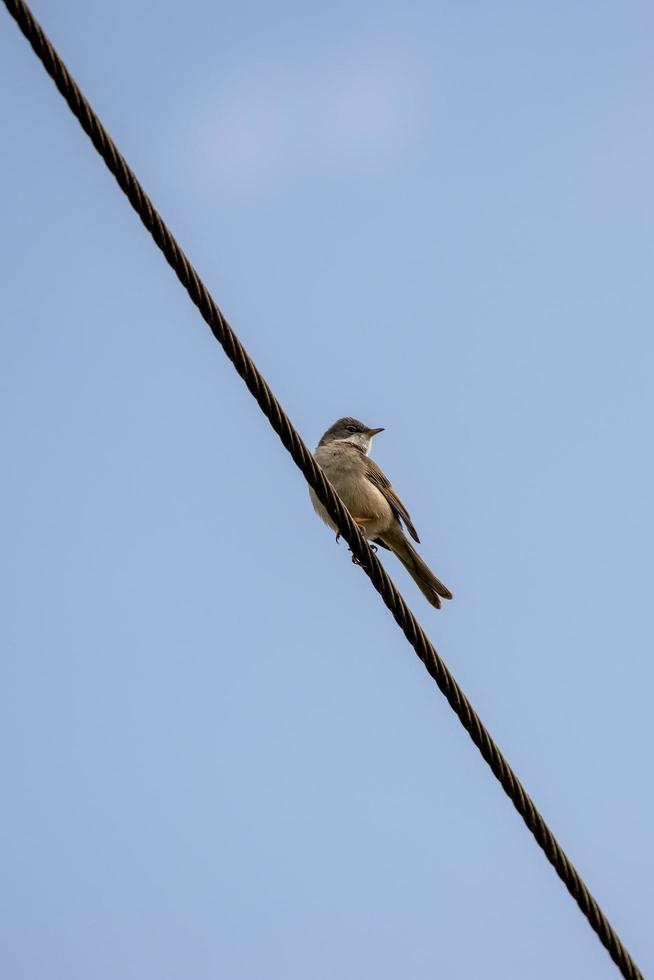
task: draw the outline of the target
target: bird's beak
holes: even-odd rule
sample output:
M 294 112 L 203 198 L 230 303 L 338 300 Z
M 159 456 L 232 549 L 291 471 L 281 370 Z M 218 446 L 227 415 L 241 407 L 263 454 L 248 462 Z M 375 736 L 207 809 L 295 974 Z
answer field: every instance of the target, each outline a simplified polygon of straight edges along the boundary
M 384 430 L 383 426 L 378 428 L 374 428 L 368 429 L 368 433 L 371 437 L 384 431 Z

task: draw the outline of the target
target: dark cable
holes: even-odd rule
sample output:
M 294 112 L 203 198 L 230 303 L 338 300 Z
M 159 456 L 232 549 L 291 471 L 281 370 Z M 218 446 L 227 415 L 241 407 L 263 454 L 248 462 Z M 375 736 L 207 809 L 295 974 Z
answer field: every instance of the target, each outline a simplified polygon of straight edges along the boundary
M 333 488 L 326 478 L 184 253 L 165 224 L 26 4 L 21 0 L 4 0 L 6 6 L 102 158 L 167 260 L 282 442 L 333 520 L 410 643 L 452 708 L 574 899 L 625 978 L 629 980 L 643 980 L 642 975 L 629 953 L 547 825 L 452 675 L 425 634 L 394 584 L 356 526 Z

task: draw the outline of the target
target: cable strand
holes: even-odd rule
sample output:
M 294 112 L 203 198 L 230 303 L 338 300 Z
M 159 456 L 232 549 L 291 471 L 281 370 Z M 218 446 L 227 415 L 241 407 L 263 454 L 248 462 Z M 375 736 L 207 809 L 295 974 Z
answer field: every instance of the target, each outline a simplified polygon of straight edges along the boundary
M 55 84 L 166 259 L 293 460 L 335 523 L 409 642 L 451 707 L 539 845 L 626 980 L 643 980 L 643 976 L 581 877 L 568 858 L 465 695 L 432 644 L 330 484 L 185 254 L 157 211 L 28 7 L 22 0 L 4 0 L 5 5 Z

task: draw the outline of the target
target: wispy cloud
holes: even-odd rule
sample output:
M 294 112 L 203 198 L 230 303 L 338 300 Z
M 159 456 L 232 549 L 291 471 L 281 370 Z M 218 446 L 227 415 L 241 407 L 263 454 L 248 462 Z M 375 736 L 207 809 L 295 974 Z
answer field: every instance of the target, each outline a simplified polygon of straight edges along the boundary
M 188 137 L 188 149 L 193 152 L 195 170 L 210 174 L 236 188 L 294 179 L 303 171 L 327 168 L 333 170 L 369 165 L 371 161 L 393 158 L 406 149 L 415 116 L 418 88 L 412 69 L 391 55 L 367 53 L 365 57 L 360 53 L 335 56 L 332 62 L 291 67 L 278 64 L 252 66 L 227 81 L 223 77 L 219 91 L 212 91 L 195 115 Z

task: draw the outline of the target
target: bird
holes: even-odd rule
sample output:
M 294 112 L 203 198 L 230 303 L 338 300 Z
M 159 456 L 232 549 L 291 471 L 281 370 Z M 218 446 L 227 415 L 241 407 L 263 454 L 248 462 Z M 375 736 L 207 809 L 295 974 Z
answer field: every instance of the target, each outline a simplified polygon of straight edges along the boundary
M 393 552 L 404 566 L 431 605 L 440 609 L 442 599 L 452 599 L 452 593 L 431 571 L 405 535 L 402 525 L 417 544 L 421 542 L 408 512 L 380 467 L 369 456 L 373 437 L 382 432 L 384 428 L 371 428 L 353 417 L 344 417 L 337 420 L 322 436 L 314 453 L 314 458 L 342 500 L 354 521 L 369 541 Z M 310 496 L 314 508 L 323 521 L 337 532 L 337 541 L 341 533 L 311 488 Z

